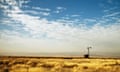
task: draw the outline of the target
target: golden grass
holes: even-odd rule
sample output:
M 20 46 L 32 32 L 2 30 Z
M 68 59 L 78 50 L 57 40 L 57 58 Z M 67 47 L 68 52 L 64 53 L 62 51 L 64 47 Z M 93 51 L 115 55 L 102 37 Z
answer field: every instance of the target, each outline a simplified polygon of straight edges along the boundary
M 0 72 L 120 72 L 120 59 L 111 59 L 113 58 L 109 59 L 95 58 L 88 59 L 80 58 L 56 58 L 52 57 L 47 58 L 37 57 L 0 57 Z

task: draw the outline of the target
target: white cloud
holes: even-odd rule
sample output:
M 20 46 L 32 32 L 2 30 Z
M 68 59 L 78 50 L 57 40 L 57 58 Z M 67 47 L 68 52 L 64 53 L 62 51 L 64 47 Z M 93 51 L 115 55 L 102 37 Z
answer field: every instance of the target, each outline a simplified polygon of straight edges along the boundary
M 62 21 L 63 20 L 50 21 L 45 18 L 42 18 L 38 16 L 32 16 L 28 14 L 24 14 L 24 10 L 23 12 L 18 6 L 14 5 L 13 6 L 14 9 L 7 9 L 3 7 L 5 9 L 4 12 L 8 12 L 7 16 L 11 18 L 11 20 L 13 20 L 17 22 L 20 22 L 21 25 L 23 25 L 23 29 L 27 31 L 31 34 L 31 37 L 25 38 L 24 37 L 25 34 L 24 33 L 22 34 L 18 32 L 10 31 L 0 31 L 1 38 L 0 41 L 0 45 L 3 51 L 4 50 L 10 51 L 12 52 L 16 51 L 27 52 L 47 52 L 51 51 L 52 52 L 61 52 L 63 51 L 68 52 L 66 51 L 70 52 L 75 51 L 73 52 L 83 51 L 83 47 L 84 48 L 89 45 L 93 46 L 95 49 L 92 50 L 95 51 L 100 51 L 107 50 L 108 52 L 112 52 L 114 47 L 115 48 L 116 48 L 115 52 L 119 52 L 120 50 L 120 40 L 119 42 L 120 34 L 120 24 L 116 24 L 116 22 L 120 20 L 119 19 L 115 19 L 118 20 L 111 25 L 104 26 L 100 25 L 104 22 L 104 24 L 107 24 L 106 20 L 102 19 L 97 20 L 93 19 L 88 19 L 84 20 L 87 24 L 87 20 L 89 22 L 95 22 L 97 23 L 93 25 L 92 28 L 88 28 L 86 25 L 82 25 L 78 27 L 70 26 L 69 27 L 69 23 L 75 24 L 76 21 L 73 20 L 73 21 L 66 20 Z M 115 13 L 112 14 L 108 16 L 111 16 L 118 15 Z M 56 9 L 60 10 L 63 8 L 59 7 Z M 13 49 L 9 49 L 10 46 Z M 43 15 L 47 15 L 49 14 L 45 14 Z M 4 48 L 6 49 L 3 49 Z
M 56 8 L 56 9 L 61 10 L 65 10 L 67 8 L 63 7 L 59 7 L 61 6 L 57 7 Z
M 116 12 L 109 14 L 103 17 L 111 17 L 115 16 L 120 15 L 120 12 Z
M 23 12 L 29 14 L 29 13 L 35 15 L 41 15 L 46 16 L 50 15 L 50 12 L 41 12 L 29 10 L 27 10 L 25 11 Z
M 48 36 L 49 37 L 44 39 L 44 37 L 38 39 L 28 38 L 20 37 L 18 32 L 18 34 L 14 32 L 8 32 L 6 33 L 2 31 L 4 35 L 4 36 L 1 37 L 6 37 L 7 38 L 12 40 L 7 40 L 8 43 L 5 43 L 9 45 L 7 46 L 18 47 L 22 47 L 23 49 L 17 49 L 24 52 L 24 49 L 29 49 L 29 51 L 36 52 L 60 52 L 64 51 L 69 52 L 74 51 L 76 52 L 84 49 L 82 48 L 86 48 L 85 47 L 90 45 L 94 47 L 93 51 L 101 51 L 107 50 L 108 52 L 112 52 L 113 50 L 113 47 L 117 49 L 113 51 L 120 52 L 119 46 L 120 40 L 119 42 L 120 32 L 120 28 L 119 30 L 120 25 L 115 25 L 106 27 L 98 26 L 100 25 L 95 26 L 91 29 L 88 30 L 76 28 L 72 28 L 68 26 L 64 27 L 64 26 L 57 25 L 55 22 L 56 25 L 48 26 L 44 25 L 48 28 L 43 27 L 43 29 L 42 30 L 47 33 Z M 43 34 L 41 33 L 35 33 L 37 34 L 31 34 L 34 36 Z M 5 41 L 4 41 L 4 38 L 2 38 L 3 40 L 1 40 L 0 41 L 2 41 L 7 42 Z M 49 51 L 49 49 L 52 49 L 52 51 Z M 5 48 L 9 48 L 7 47 L 5 46 Z M 37 50 L 37 51 L 35 50 L 36 48 Z M 42 49 L 43 48 L 45 49 Z M 68 49 L 69 48 L 71 49 Z
M 26 10 L 25 12 L 24 10 L 24 13 L 28 13 L 36 15 L 40 14 L 38 13 L 40 12 L 30 10 Z
M 30 2 L 30 0 L 21 0 L 18 2 L 20 2 L 19 6 L 22 7 L 24 3 L 25 4 L 26 4 Z
M 18 1 L 14 0 L 0 0 L 2 8 L 3 7 L 7 7 L 7 9 L 11 7 L 13 8 L 17 6 L 18 7 L 23 7 L 23 4 L 25 4 L 29 3 L 29 0 L 16 0 Z M 6 6 L 4 5 L 9 4 Z
M 71 16 L 73 17 L 79 17 L 80 15 L 75 14 L 73 15 Z
M 67 9 L 63 7 L 58 6 L 60 7 L 56 7 L 56 11 L 55 9 L 54 13 L 60 13 L 64 11 L 65 10 Z
M 59 12 L 61 11 L 58 10 L 54 11 L 54 13 L 61 13 Z
M 108 12 L 112 12 L 116 9 L 118 8 L 116 7 L 111 7 L 113 8 L 103 10 L 103 12 L 107 13 Z
M 95 19 L 84 19 L 84 20 L 86 23 L 91 22 L 97 22 L 97 20 Z
M 39 12 L 43 15 L 46 16 L 50 15 L 50 13 L 48 12 Z
M 5 40 L 4 39 L 8 41 L 10 41 L 17 38 L 20 38 L 21 34 L 19 32 L 6 30 L 0 30 L 0 39 L 3 40 L 1 39 Z
M 36 7 L 32 7 L 32 9 L 34 9 L 44 11 L 51 11 L 51 9 L 47 8 Z

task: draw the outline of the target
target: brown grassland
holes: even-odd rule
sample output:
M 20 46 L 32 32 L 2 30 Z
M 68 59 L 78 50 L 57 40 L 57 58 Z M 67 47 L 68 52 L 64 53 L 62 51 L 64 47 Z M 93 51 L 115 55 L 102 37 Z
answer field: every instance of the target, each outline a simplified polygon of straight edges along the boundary
M 18 56 L 20 57 L 14 56 L 0 56 L 0 72 L 120 72 L 120 58 L 91 58 L 87 59 L 78 57 L 26 57 Z

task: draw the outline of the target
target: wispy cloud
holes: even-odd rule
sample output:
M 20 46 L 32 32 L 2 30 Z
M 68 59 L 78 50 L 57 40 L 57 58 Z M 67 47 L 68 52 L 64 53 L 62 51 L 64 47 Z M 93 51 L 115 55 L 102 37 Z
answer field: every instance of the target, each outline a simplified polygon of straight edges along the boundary
M 116 12 L 103 16 L 106 17 L 113 17 L 118 15 L 119 17 L 120 13 L 120 12 Z
M 119 43 L 120 43 L 119 39 L 120 35 L 120 19 L 115 17 L 120 13 L 115 12 L 111 14 L 104 15 L 103 17 L 94 19 L 85 19 L 82 21 L 81 19 L 81 21 L 74 19 L 71 20 L 69 16 L 68 19 L 66 19 L 48 20 L 47 18 L 43 18 L 42 16 L 33 16 L 25 13 L 28 12 L 21 9 L 19 8 L 23 5 L 15 5 L 18 3 L 15 1 L 12 2 L 14 4 L 9 4 L 10 2 L 8 1 L 7 3 L 13 7 L 13 9 L 7 8 L 9 7 L 5 5 L 1 5 L 1 7 L 5 10 L 3 10 L 5 15 L 11 20 L 7 22 L 7 21 L 3 19 L 2 23 L 6 23 L 10 25 L 11 27 L 16 29 L 14 23 L 10 24 L 8 23 L 12 21 L 18 22 L 17 25 L 18 23 L 17 29 L 18 27 L 20 31 L 21 30 L 24 32 L 20 32 L 16 30 L 12 31 L 5 29 L 1 30 L 0 33 L 0 46 L 1 46 L 6 49 L 11 50 L 7 48 L 10 47 L 14 50 L 16 48 L 21 51 L 29 51 L 27 50 L 28 49 L 32 51 L 35 52 L 47 52 L 51 51 L 54 52 L 67 51 L 69 52 L 74 51 L 76 52 L 84 49 L 81 48 L 84 48 L 89 45 L 91 45 L 98 49 L 93 51 L 101 51 L 107 49 L 108 49 L 109 52 L 112 52 L 112 48 L 116 48 L 116 52 L 120 50 L 119 46 L 120 47 Z M 108 25 L 107 26 L 108 22 L 107 20 L 108 16 L 110 18 L 116 18 L 115 21 L 111 23 L 113 24 Z M 46 11 L 50 11 L 52 10 L 47 8 L 33 7 L 33 9 L 41 10 Z M 59 13 L 62 11 L 67 9 L 63 7 L 58 7 L 57 6 L 56 11 L 59 11 L 55 13 Z M 49 12 L 39 12 L 40 13 L 47 16 L 49 15 Z M 86 25 L 93 21 L 93 25 L 90 28 Z M 37 15 L 38 12 L 30 10 L 32 11 L 29 12 L 36 14 Z M 76 26 L 71 26 L 71 24 L 73 25 L 77 24 L 76 23 L 77 20 L 79 24 Z M 70 15 L 75 17 L 80 15 Z M 28 34 L 30 36 L 25 36 Z M 26 32 L 27 30 L 27 33 L 23 33 Z M 23 48 L 27 48 L 27 49 L 26 49 Z M 82 23 L 79 23 L 80 22 Z M 83 23 L 85 24 L 82 24 Z M 6 43 L 7 42 L 9 43 Z
M 73 17 L 79 17 L 80 15 L 75 14 L 73 15 L 71 16 Z
M 32 9 L 34 9 L 44 11 L 51 11 L 51 9 L 47 8 L 36 7 L 32 7 Z
M 56 6 L 56 9 L 61 10 L 66 10 L 66 8 L 58 6 L 57 8 Z
M 46 16 L 50 15 L 50 12 L 41 12 L 29 10 L 25 10 L 27 11 L 24 11 L 24 13 L 35 15 L 41 15 Z
M 60 13 L 64 11 L 65 9 L 66 11 L 66 8 L 58 6 L 57 8 L 56 6 L 56 11 L 55 9 L 54 13 Z
M 114 7 L 112 8 L 103 10 L 103 12 L 111 12 L 112 10 L 112 12 L 117 9 L 118 9 L 118 7 Z

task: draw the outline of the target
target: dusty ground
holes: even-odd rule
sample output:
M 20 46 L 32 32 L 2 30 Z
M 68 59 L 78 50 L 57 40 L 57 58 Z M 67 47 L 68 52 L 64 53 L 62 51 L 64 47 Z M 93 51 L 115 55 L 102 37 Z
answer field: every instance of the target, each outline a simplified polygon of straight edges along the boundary
M 120 57 L 119 59 L 115 59 L 109 58 L 110 59 L 104 58 L 93 58 L 89 59 L 79 58 L 80 57 L 75 58 L 69 57 L 71 58 L 57 57 L 0 57 L 0 72 L 120 72 Z

